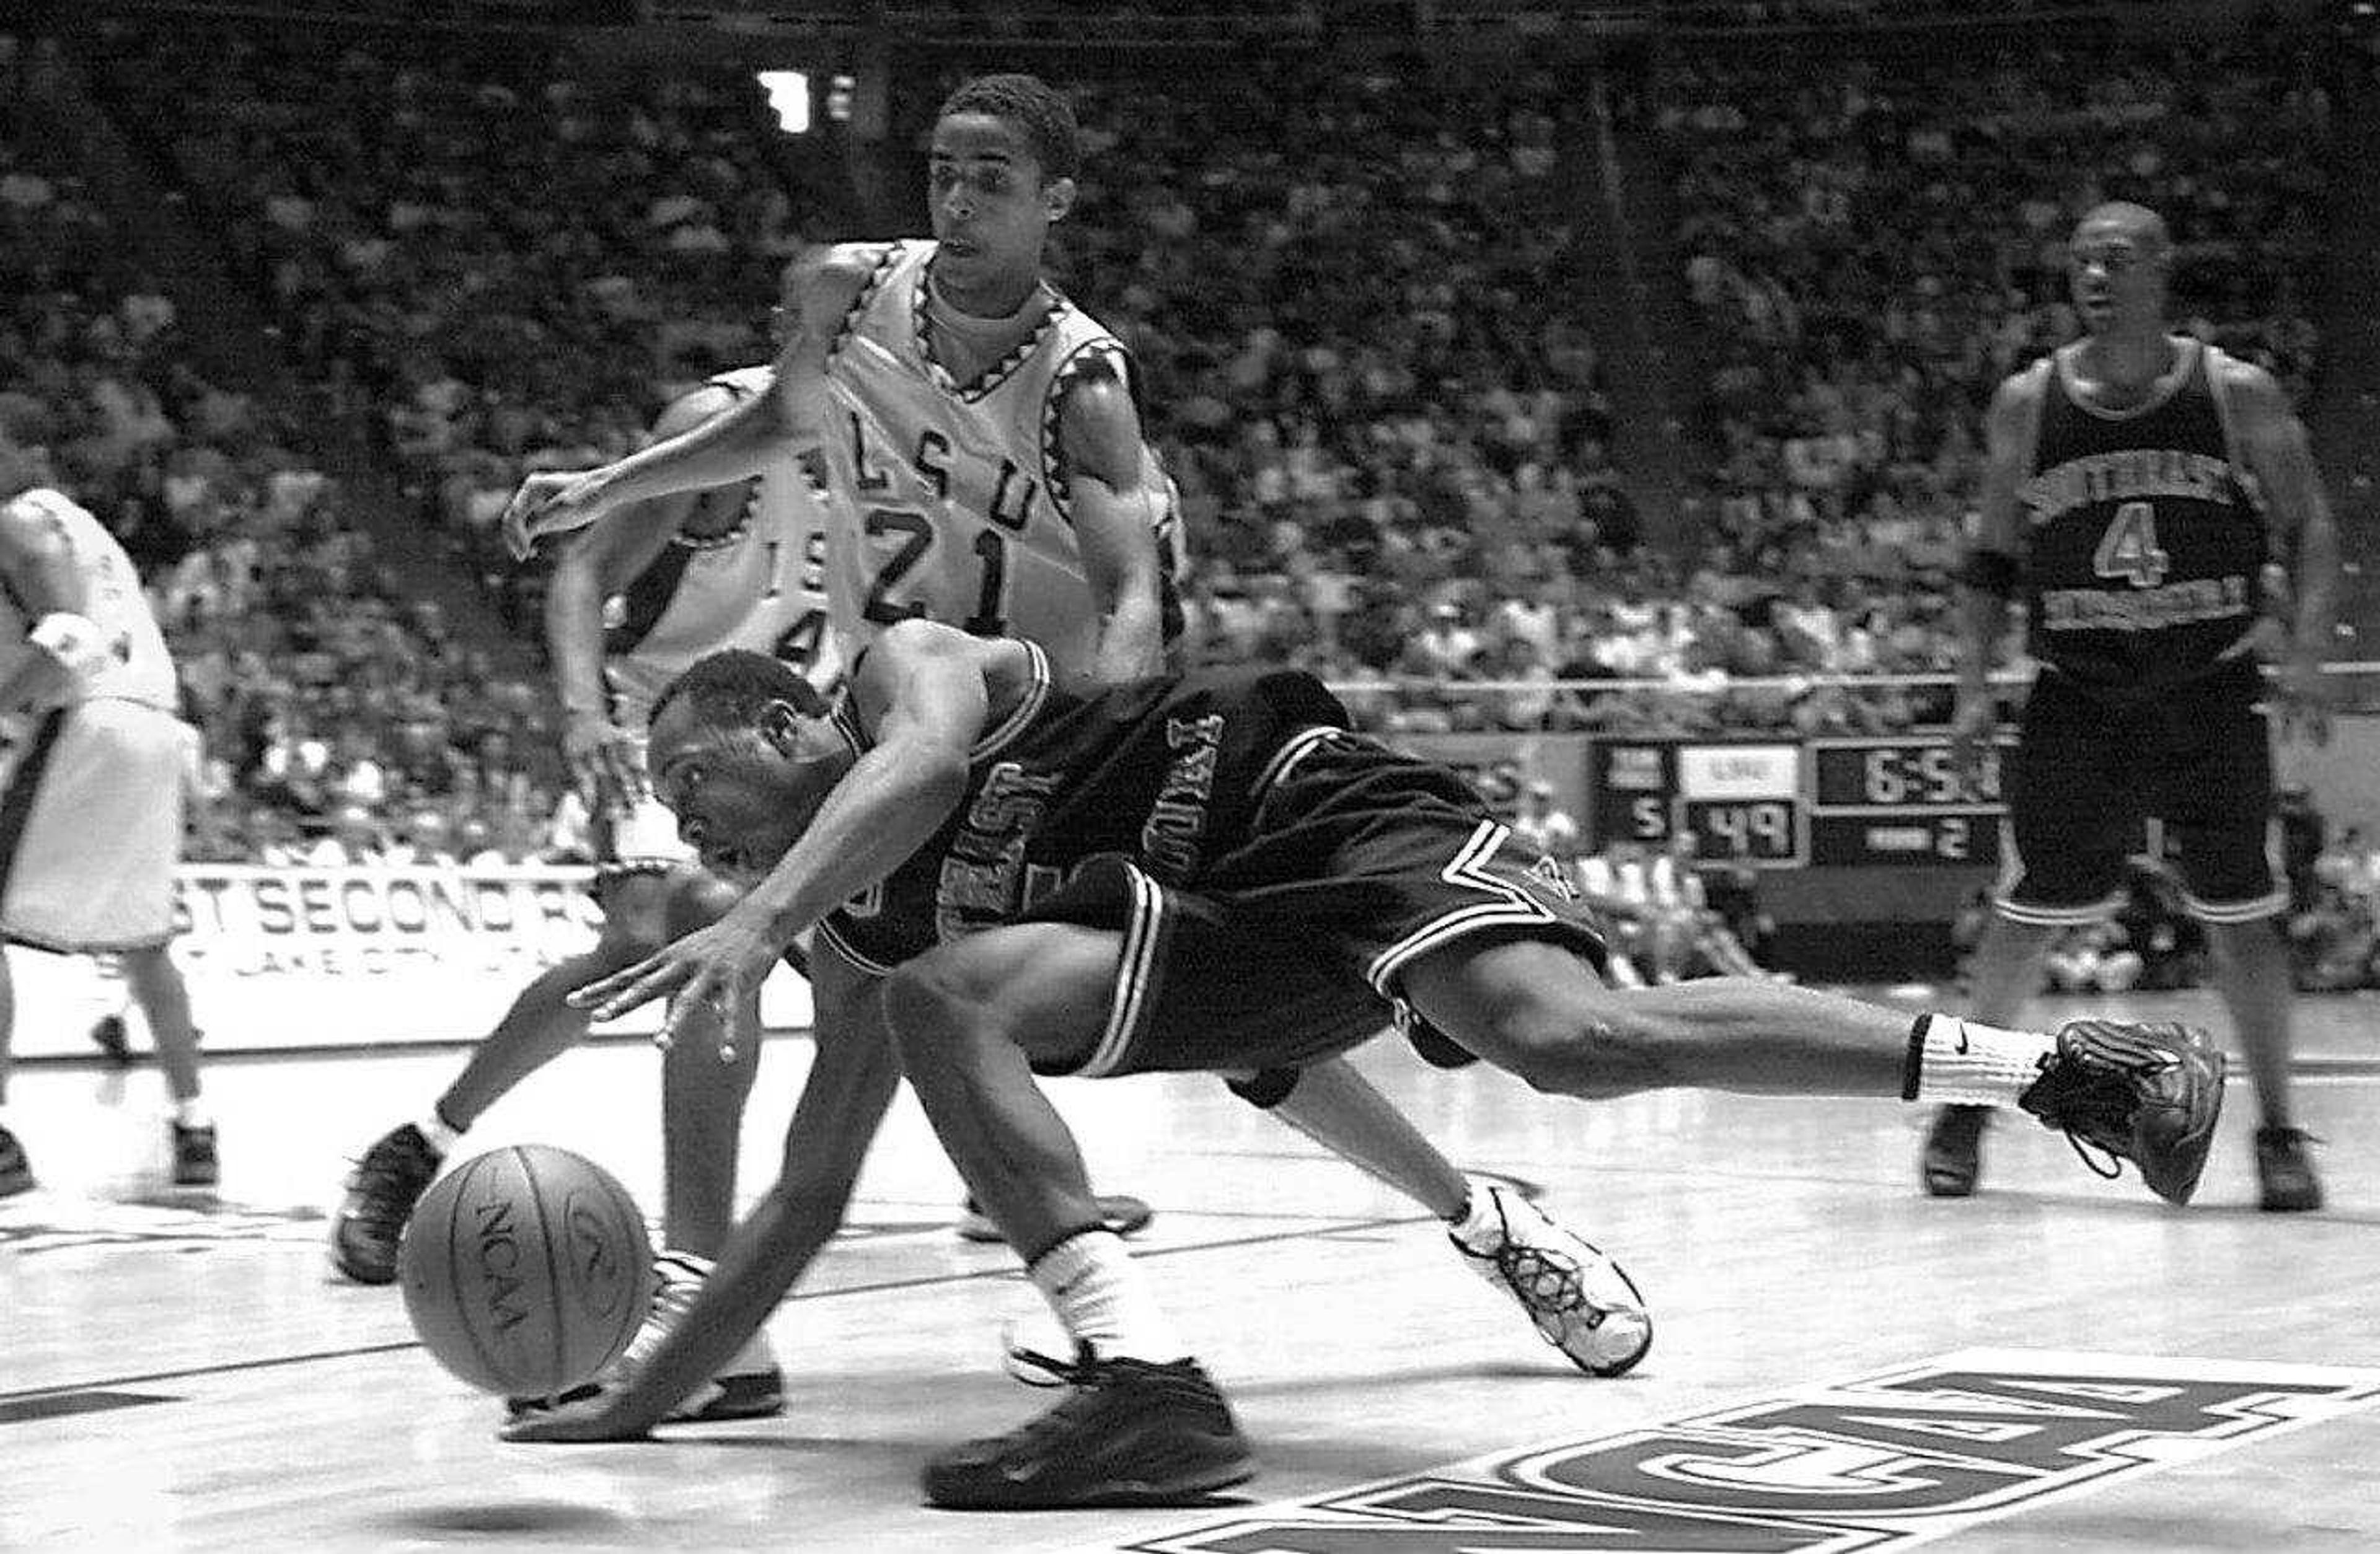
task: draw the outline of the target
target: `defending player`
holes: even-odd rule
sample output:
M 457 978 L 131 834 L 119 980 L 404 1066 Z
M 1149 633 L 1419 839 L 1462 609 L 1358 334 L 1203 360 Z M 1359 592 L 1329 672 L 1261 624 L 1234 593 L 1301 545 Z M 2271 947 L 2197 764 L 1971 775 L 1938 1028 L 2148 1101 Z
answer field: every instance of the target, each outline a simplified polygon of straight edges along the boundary
M 714 918 L 734 894 L 699 872 L 643 775 L 643 732 L 654 696 L 691 662 L 719 648 L 740 646 L 773 653 L 818 686 L 832 686 L 841 674 L 824 592 L 829 522 L 795 444 L 783 444 L 752 478 L 713 490 L 677 493 L 623 509 L 576 539 L 556 560 L 546 596 L 545 629 L 565 723 L 565 748 L 596 816 L 601 859 L 595 889 L 606 918 L 595 947 L 546 971 L 526 989 L 424 1117 L 382 1135 L 360 1159 L 333 1232 L 333 1260 L 344 1274 L 370 1284 L 393 1281 L 398 1234 L 446 1152 L 514 1085 L 584 1038 L 589 1023 L 564 996 L 589 977 L 639 959 L 669 936 Z M 719 1051 L 673 1051 L 663 1058 L 664 1228 L 657 1310 L 684 1305 L 731 1230 L 740 1116 L 757 1068 L 757 1043 L 722 1062 Z M 762 1338 L 730 1362 L 684 1411 L 685 1417 L 726 1418 L 769 1414 L 781 1406 L 781 1374 Z M 653 429 L 665 441 L 768 391 L 768 368 L 725 372 L 668 406 Z
M 985 641 L 920 621 L 888 630 L 857 663 L 844 704 L 829 710 L 800 679 L 757 654 L 706 659 L 661 698 L 650 752 L 657 788 L 714 872 L 758 883 L 720 922 L 573 996 L 609 1015 L 674 993 L 671 1019 L 755 984 L 792 936 L 814 926 L 855 965 L 883 967 L 873 1005 L 941 1138 L 1080 1347 L 1068 1400 L 1016 1434 L 947 1453 L 927 1470 L 928 1498 L 948 1507 L 1050 1506 L 1178 1497 L 1236 1483 L 1252 1470 L 1227 1406 L 1167 1324 L 1116 1238 L 1100 1231 L 1071 1136 L 1031 1077 L 1291 1065 L 1346 1050 L 1395 1015 L 1557 1094 L 1597 1099 L 1673 1086 L 2010 1104 L 2135 1162 L 2153 1189 L 2179 1203 L 2192 1191 L 2220 1109 L 2223 1059 L 2185 1030 L 2080 1021 L 2055 1036 L 1921 1017 L 1773 983 L 1719 979 L 1611 993 L 1597 975 L 1603 942 L 1554 869 L 1520 848 L 1459 776 L 1349 733 L 1338 701 L 1303 672 L 1264 669 L 1164 677 L 1085 698 L 1065 693 L 1029 643 Z M 675 1387 L 766 1313 L 786 1278 L 770 1257 L 802 1210 L 773 1196 L 738 1232 L 705 1297 L 622 1397 L 520 1439 L 597 1439 L 641 1430 Z M 804 1098 L 796 1129 L 837 1130 L 836 1103 L 876 1104 L 892 1077 L 865 1052 L 843 1036 L 836 1086 Z M 1624 1311 L 1629 1293 L 1607 1259 L 1589 1298 Z
M 174 1111 L 169 1123 L 175 1184 L 213 1185 L 220 1176 L 215 1130 L 201 1102 L 197 1045 L 187 989 L 169 953 L 185 807 L 197 766 L 197 732 L 180 720 L 176 672 L 129 559 L 98 519 L 56 491 L 30 484 L 32 468 L 11 459 L 0 525 L 0 640 L 17 645 L 0 662 L 0 716 L 11 726 L 5 795 L 0 795 L 0 939 L 61 954 L 115 953 L 154 1035 Z M 0 1115 L 0 1197 L 36 1184 L 25 1152 Z M 0 1097 L 4 1091 L 15 1004 L 6 957 L 0 953 Z
M 1072 206 L 1076 127 L 1063 98 L 1029 76 L 993 76 L 964 84 L 941 109 L 929 167 L 934 239 L 824 249 L 789 266 L 787 311 L 800 320 L 767 391 L 693 432 L 594 472 L 531 477 L 505 517 L 516 550 L 597 519 L 621 504 L 742 477 L 790 443 L 826 443 L 836 527 L 827 547 L 832 635 L 854 655 L 892 625 L 922 615 L 980 635 L 1010 635 L 1038 643 L 1070 686 L 1128 685 L 1156 669 L 1178 618 L 1166 556 L 1175 541 L 1171 486 L 1143 437 L 1131 358 L 1121 343 L 1048 285 L 1040 272 L 1050 225 Z M 1489 1184 L 1475 1189 L 1346 1064 L 1250 1074 L 1234 1088 L 1446 1219 L 1471 1266 L 1524 1306 L 1541 1333 L 1585 1367 L 1606 1366 L 1575 1317 L 1510 1279 L 1500 1257 L 1525 1242 L 1548 1257 L 1586 1262 L 1597 1256 L 1516 1196 Z M 848 1020 L 836 1002 L 866 977 L 821 952 L 812 989 L 821 1027 Z M 815 1195 L 834 1198 L 836 1221 L 848 1182 L 821 1181 Z M 707 1050 L 717 1038 L 706 1031 L 685 1043 Z
M 2322 1193 L 2289 1105 L 2291 974 L 2278 920 L 2287 900 L 2274 866 L 2277 827 L 2258 640 L 2264 567 L 2276 546 L 2296 559 L 2292 637 L 2274 667 L 2274 690 L 2317 721 L 2338 565 L 2337 532 L 2301 425 L 2269 373 L 2166 329 L 2172 245 L 2160 217 L 2135 204 L 2095 208 L 2076 227 L 2070 248 L 2070 285 L 2088 336 L 2003 382 L 1990 408 L 1980 523 L 1964 569 L 1962 677 L 1953 735 L 1971 749 L 1996 720 L 1987 674 L 2011 598 L 2023 601 L 2031 652 L 2041 663 L 2004 776 L 2016 865 L 1972 964 L 1973 1010 L 1985 1021 L 2012 1020 L 2039 981 L 2044 955 L 2066 928 L 2105 918 L 2121 900 L 2125 864 L 2147 816 L 2166 822 L 2191 912 L 2207 927 L 2217 986 L 2246 1050 L 2264 1114 L 2254 1142 L 2264 1209 L 2317 1208 Z M 1925 1189 L 1938 1197 L 1974 1192 L 1985 1112 L 1954 1106 L 1937 1116 L 1921 1159 Z

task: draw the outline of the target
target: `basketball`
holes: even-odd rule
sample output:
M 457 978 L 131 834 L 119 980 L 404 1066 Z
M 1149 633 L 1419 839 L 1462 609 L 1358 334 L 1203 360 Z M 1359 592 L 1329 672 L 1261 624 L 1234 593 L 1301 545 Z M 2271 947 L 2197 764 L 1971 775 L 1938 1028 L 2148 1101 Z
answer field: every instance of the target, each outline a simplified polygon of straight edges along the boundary
M 477 1388 L 506 1397 L 549 1397 L 588 1382 L 625 1350 L 649 1305 L 651 1254 L 641 1213 L 630 1195 L 610 1173 L 579 1155 L 555 1147 L 528 1144 L 487 1152 L 459 1166 L 429 1188 L 405 1228 L 396 1260 L 408 1317 L 429 1352 L 453 1375 Z

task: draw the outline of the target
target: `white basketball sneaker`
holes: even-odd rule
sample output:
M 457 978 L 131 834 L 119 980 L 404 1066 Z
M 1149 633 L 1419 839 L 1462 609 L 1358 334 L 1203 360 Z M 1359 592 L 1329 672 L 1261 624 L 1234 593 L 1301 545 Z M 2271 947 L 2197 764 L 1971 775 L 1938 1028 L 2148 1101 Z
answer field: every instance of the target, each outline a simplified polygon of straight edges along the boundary
M 665 1417 L 666 1422 L 701 1422 L 769 1416 L 783 1412 L 783 1376 L 764 1329 L 756 1331 L 719 1372 L 676 1404 Z M 691 1307 L 713 1267 L 710 1260 L 682 1252 L 663 1251 L 655 1259 L 656 1286 L 651 1308 L 616 1366 L 628 1374 L 641 1368 Z
M 1474 1209 L 1485 1208 L 1486 1226 L 1468 1242 L 1452 1231 L 1449 1238 L 1470 1267 L 1519 1305 L 1541 1336 L 1583 1370 L 1598 1377 L 1616 1377 L 1633 1367 L 1650 1349 L 1654 1327 L 1640 1293 L 1613 1259 L 1554 1221 L 1513 1190 L 1500 1184 L 1474 1182 Z
M 755 1332 L 723 1367 L 677 1402 L 663 1418 L 668 1423 L 710 1422 L 770 1416 L 783 1412 L 783 1374 L 763 1330 Z M 710 1260 L 683 1251 L 663 1251 L 654 1260 L 655 1288 L 649 1312 L 620 1357 L 593 1382 L 551 1402 L 570 1402 L 621 1389 L 645 1365 L 691 1308 L 713 1266 Z M 507 1399 L 507 1408 L 516 1417 L 549 1406 L 548 1400 Z

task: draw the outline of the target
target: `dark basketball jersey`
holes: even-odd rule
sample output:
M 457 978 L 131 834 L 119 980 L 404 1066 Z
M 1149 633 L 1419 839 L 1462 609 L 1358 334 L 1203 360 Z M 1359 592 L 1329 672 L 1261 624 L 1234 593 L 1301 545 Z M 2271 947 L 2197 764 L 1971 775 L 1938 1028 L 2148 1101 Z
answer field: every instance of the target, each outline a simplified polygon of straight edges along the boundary
M 2225 411 L 2213 377 L 2217 352 L 2187 341 L 2179 368 L 2142 408 L 2116 413 L 2082 402 L 2072 388 L 2072 346 L 2043 364 L 2042 409 L 2029 479 L 2018 492 L 2026 525 L 2024 573 L 2030 650 L 2035 657 L 2097 692 L 2135 696 L 2204 676 L 2237 646 L 2256 622 L 2268 545 L 2265 523 L 2240 473 Z
M 966 796 L 941 831 L 874 890 L 832 915 L 820 928 L 862 969 L 885 970 L 943 941 L 1013 921 L 1093 856 L 1123 854 L 1161 885 L 1192 884 L 1205 866 L 1245 842 L 1272 764 L 1302 729 L 1346 726 L 1344 708 L 1311 675 L 1280 669 L 1233 669 L 1161 677 L 1092 699 L 1075 698 L 1052 686 L 1046 655 L 1029 643 L 1035 670 L 1033 690 L 974 747 Z

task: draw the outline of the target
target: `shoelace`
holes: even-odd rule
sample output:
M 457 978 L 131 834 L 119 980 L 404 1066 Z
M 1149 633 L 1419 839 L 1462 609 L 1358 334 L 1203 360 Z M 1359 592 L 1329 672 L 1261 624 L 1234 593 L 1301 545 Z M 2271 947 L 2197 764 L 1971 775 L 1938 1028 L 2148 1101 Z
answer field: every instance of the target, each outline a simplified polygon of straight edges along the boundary
M 1541 1303 L 1555 1312 L 1583 1312 L 1590 1326 L 1599 1324 L 1606 1313 L 1586 1296 L 1583 1268 L 1566 1255 L 1517 1240 L 1503 1199 L 1500 1194 L 1491 1200 L 1496 1204 L 1500 1236 L 1499 1244 L 1490 1256 L 1501 1276 L 1533 1305 Z M 1540 1295 L 1540 1284 L 1549 1277 L 1550 1293 Z
M 2095 1175 L 2104 1180 L 2115 1181 L 2122 1175 L 2121 1159 L 2104 1146 L 2088 1146 L 2072 1127 L 2062 1127 L 2061 1131 L 2078 1159 Z M 2105 1169 L 2089 1150 L 2096 1148 L 2107 1157 Z
M 1004 1324 L 1003 1340 L 1007 1370 L 1016 1379 L 1033 1388 L 1046 1390 L 1082 1385 L 1087 1380 L 1097 1363 L 1087 1347 L 1078 1348 L 1075 1360 L 1062 1359 L 1014 1342 L 1014 1321 Z

